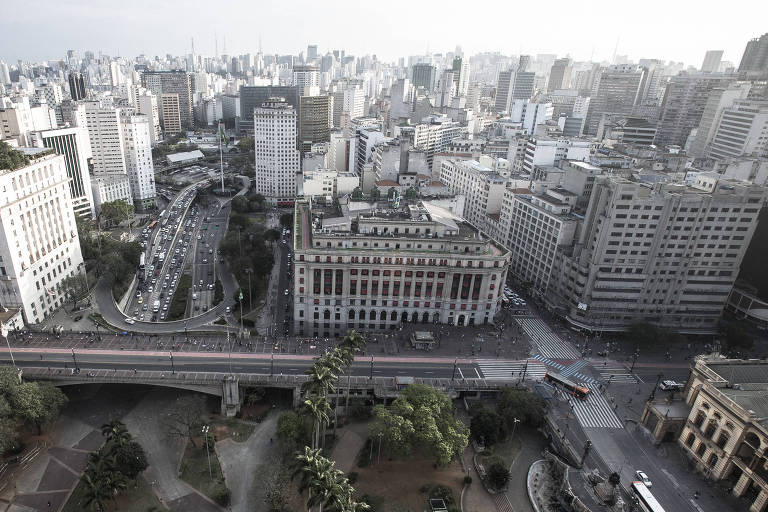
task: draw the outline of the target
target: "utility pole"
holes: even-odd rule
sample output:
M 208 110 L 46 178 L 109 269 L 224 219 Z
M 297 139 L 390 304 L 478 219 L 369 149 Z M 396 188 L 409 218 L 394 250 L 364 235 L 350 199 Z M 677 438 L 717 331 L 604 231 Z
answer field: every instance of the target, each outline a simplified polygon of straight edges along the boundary
M 78 363 L 77 362 L 75 352 L 73 347 L 71 350 L 71 351 L 76 372 L 77 371 L 79 371 Z
M 635 351 L 635 352 L 633 355 L 633 361 L 630 369 L 630 373 L 632 373 L 634 369 L 635 365 L 636 362 L 639 355 L 639 349 Z
M 202 427 L 202 432 L 205 438 L 206 449 L 208 461 L 209 472 L 209 476 L 211 480 L 213 480 L 212 475 L 212 471 L 211 466 L 209 449 L 208 442 L 208 437 L 209 427 L 210 426 L 206 425 Z
M 274 372 L 274 352 L 272 352 L 271 355 L 270 372 L 270 376 L 273 376 Z
M 659 384 L 659 383 L 663 377 L 663 373 L 659 373 L 657 376 L 657 380 L 649 396 L 648 401 L 649 402 L 651 402 L 655 397 L 656 390 Z
M 252 310 L 253 308 L 252 297 L 251 276 L 251 275 L 253 271 L 250 267 L 244 270 L 246 272 L 248 276 L 249 290 L 249 309 Z

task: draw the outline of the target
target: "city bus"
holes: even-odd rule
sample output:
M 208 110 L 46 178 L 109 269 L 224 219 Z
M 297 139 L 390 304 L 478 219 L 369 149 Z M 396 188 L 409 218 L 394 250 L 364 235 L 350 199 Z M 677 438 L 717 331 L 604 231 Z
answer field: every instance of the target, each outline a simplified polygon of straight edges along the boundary
M 585 399 L 590 392 L 590 389 L 584 386 L 577 384 L 556 372 L 548 371 L 544 376 L 544 380 L 566 390 L 570 394 L 580 399 Z
M 150 231 L 154 229 L 157 226 L 158 222 L 157 220 L 153 220 L 148 226 L 148 228 Z
M 651 493 L 647 486 L 642 481 L 634 481 L 632 484 L 632 493 L 640 506 L 641 510 L 645 512 L 665 512 L 665 510 L 659 503 Z
M 139 269 L 140 271 L 144 271 L 145 267 L 145 253 L 142 252 L 140 255 Z

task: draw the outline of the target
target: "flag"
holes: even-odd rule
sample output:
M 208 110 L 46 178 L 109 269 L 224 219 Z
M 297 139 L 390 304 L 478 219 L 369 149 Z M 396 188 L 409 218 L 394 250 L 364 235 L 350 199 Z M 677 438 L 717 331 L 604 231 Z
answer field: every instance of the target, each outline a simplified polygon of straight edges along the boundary
M 224 143 L 225 146 L 228 145 L 229 140 L 224 128 L 223 124 L 219 124 L 221 138 Z

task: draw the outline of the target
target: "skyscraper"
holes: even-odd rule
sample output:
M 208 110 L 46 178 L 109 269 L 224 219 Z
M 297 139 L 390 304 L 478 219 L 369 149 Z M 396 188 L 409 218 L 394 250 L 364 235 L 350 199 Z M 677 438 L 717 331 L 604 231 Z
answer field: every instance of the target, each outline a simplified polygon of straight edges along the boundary
M 153 207 L 156 193 L 155 189 L 151 142 L 151 130 L 149 117 L 141 114 L 132 114 L 122 113 L 121 118 L 126 173 L 130 181 L 130 186 L 134 204 L 138 210 L 145 210 Z
M 698 158 L 706 156 L 706 154 L 717 130 L 721 114 L 725 108 L 732 106 L 735 101 L 739 99 L 746 99 L 751 86 L 749 82 L 738 82 L 726 87 L 716 87 L 710 93 L 706 103 L 697 129 L 695 138 L 692 140 L 689 149 L 689 155 Z
M 768 74 L 768 32 L 760 37 L 753 39 L 748 42 L 741 60 L 738 71 L 741 73 L 745 72 L 749 73 Z
M 701 68 L 701 72 L 710 73 L 718 72 L 721 60 L 722 60 L 723 50 L 710 50 L 706 52 Z
M 298 110 L 299 100 L 299 96 L 297 88 L 292 86 L 250 86 L 242 85 L 239 90 L 240 94 L 240 109 L 241 113 L 240 130 L 249 133 L 253 130 L 253 118 L 254 109 L 259 108 L 271 97 L 281 97 L 296 110 Z
M 103 107 L 97 102 L 88 102 L 84 107 L 85 123 L 93 156 L 93 174 L 96 176 L 104 174 L 125 174 L 125 159 L 123 143 L 122 126 L 120 122 L 119 110 L 112 107 Z
M 745 156 L 768 157 L 768 101 L 752 100 L 736 100 L 733 105 L 722 110 L 718 126 L 707 154 L 711 158 L 722 160 Z
M 311 62 L 318 58 L 318 49 L 317 45 L 308 45 L 307 50 L 306 62 Z
M 636 66 L 626 65 L 613 65 L 603 70 L 600 75 L 596 93 L 590 100 L 585 129 L 586 133 L 595 134 L 603 116 L 615 114 L 631 114 L 633 108 L 640 98 L 641 87 L 645 74 L 645 70 Z
M 257 192 L 263 195 L 271 204 L 284 205 L 293 204 L 297 189 L 297 181 L 300 175 L 299 152 L 297 148 L 297 111 L 283 98 L 270 98 L 261 106 L 253 110 L 255 157 L 255 177 L 254 182 Z
M 455 86 L 455 96 L 466 96 L 469 85 L 469 78 L 470 72 L 469 61 L 461 56 L 454 58 L 452 67 L 453 73 L 453 79 Z
M 330 141 L 330 133 L 333 117 L 333 97 L 328 95 L 317 95 L 315 96 L 304 96 L 300 97 L 298 117 L 298 138 L 299 148 L 302 153 L 309 152 L 313 144 L 317 143 Z
M 79 72 L 70 72 L 69 77 L 70 97 L 75 101 L 81 100 L 86 98 L 86 94 L 85 81 L 83 74 Z
M 73 127 L 56 129 L 40 132 L 40 139 L 44 147 L 51 148 L 64 157 L 65 168 L 67 175 L 71 180 L 69 184 L 74 212 L 78 215 L 87 217 L 94 215 L 94 210 L 88 162 L 91 157 L 91 150 L 86 127 Z
M 160 113 L 160 117 L 165 137 L 175 136 L 182 131 L 182 125 L 180 107 L 180 103 L 178 94 L 173 93 L 165 93 L 160 95 L 161 104 Z
M 498 75 L 497 82 L 494 104 L 494 111 L 499 112 L 507 112 L 509 109 L 513 84 L 512 80 L 515 74 L 513 70 L 507 70 L 505 71 L 500 71 Z
M 532 99 L 535 89 L 535 72 L 517 71 L 514 76 L 514 81 L 512 95 L 511 94 L 512 99 Z
M 551 92 L 556 90 L 569 88 L 570 84 L 572 68 L 572 61 L 569 57 L 555 60 L 551 68 L 547 90 Z
M 425 63 L 418 63 L 413 65 L 412 70 L 412 83 L 414 87 L 421 87 L 430 92 L 434 90 L 436 73 L 436 69 L 433 65 Z
M 193 104 L 192 95 L 193 88 L 191 74 L 181 70 L 174 70 L 170 71 L 147 71 L 142 74 L 142 85 L 154 94 L 159 97 L 163 94 L 178 94 L 179 111 L 181 124 L 183 129 L 188 129 L 193 127 L 194 121 L 192 108 Z
M 295 66 L 293 69 L 293 84 L 298 90 L 300 95 L 304 89 L 308 87 L 320 87 L 319 76 L 319 69 L 315 66 Z

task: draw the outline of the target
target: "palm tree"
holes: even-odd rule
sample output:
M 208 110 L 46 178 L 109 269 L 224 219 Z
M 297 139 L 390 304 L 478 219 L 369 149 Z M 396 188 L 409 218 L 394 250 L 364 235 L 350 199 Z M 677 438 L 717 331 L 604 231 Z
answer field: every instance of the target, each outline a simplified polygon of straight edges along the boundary
M 364 350 L 366 346 L 366 342 L 365 338 L 354 330 L 350 330 L 344 337 L 339 345 L 339 347 L 352 353 L 352 356 L 358 350 Z
M 85 499 L 84 504 L 86 508 L 99 512 L 103 512 L 107 501 L 112 498 L 109 490 L 102 479 L 96 477 L 90 472 L 86 471 L 83 475 L 82 480 L 85 485 Z
M 312 448 L 317 448 L 319 443 L 320 431 L 320 427 L 329 421 L 330 405 L 325 395 L 310 395 L 304 400 L 304 405 L 314 418 L 314 429 L 312 443 Z
M 116 470 L 113 457 L 104 455 L 100 452 L 94 452 L 89 455 L 88 465 L 84 473 L 83 478 L 86 485 L 86 506 L 90 507 L 98 511 L 104 511 L 105 501 L 113 499 L 123 490 L 127 488 L 127 479 L 123 474 Z
M 101 426 L 101 434 L 106 437 L 108 443 L 111 442 L 120 445 L 126 444 L 132 440 L 132 437 L 123 423 L 118 420 L 113 420 Z
M 307 502 L 307 506 L 310 510 L 314 505 L 320 505 L 322 510 L 324 484 L 329 474 L 335 470 L 335 462 L 321 455 L 321 449 L 313 449 L 305 446 L 303 452 L 298 452 L 296 456 L 296 468 L 292 476 L 292 479 L 299 475 L 301 478 L 299 485 L 299 492 L 303 493 L 306 489 L 309 493 L 309 497 Z
M 329 366 L 322 364 L 318 364 L 320 361 L 315 364 L 306 372 L 309 377 L 308 381 L 302 385 L 302 391 L 308 394 L 321 394 L 325 396 L 329 391 L 333 391 L 334 387 L 333 383 L 336 379 L 336 375 Z

